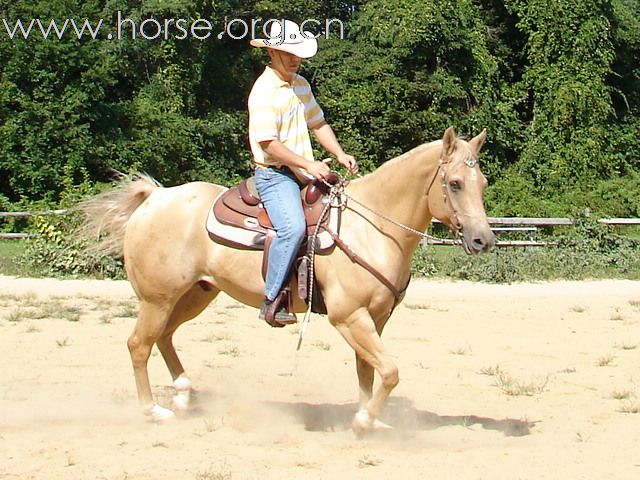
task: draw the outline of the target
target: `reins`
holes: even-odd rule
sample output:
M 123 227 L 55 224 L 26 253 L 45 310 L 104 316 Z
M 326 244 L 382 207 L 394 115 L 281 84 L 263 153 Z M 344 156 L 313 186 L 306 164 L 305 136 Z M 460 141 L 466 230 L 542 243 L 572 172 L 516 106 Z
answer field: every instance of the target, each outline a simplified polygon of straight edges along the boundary
M 460 244 L 460 240 L 442 239 L 417 230 L 393 219 L 386 215 L 369 207 L 345 192 L 345 186 L 349 183 L 340 176 L 337 184 L 331 184 L 322 179 L 322 181 L 329 189 L 329 200 L 326 204 L 319 219 L 323 220 L 336 199 L 340 202 L 338 206 L 347 206 L 343 199 L 351 201 L 373 214 L 392 224 L 425 240 L 437 241 L 442 244 L 455 245 Z M 377 270 L 363 258 L 356 253 L 334 232 L 326 227 L 323 228 L 329 233 L 336 245 L 354 262 L 360 265 L 390 290 L 394 297 L 394 308 L 399 304 L 410 282 L 410 276 L 405 287 L 401 291 L 381 273 Z M 310 320 L 313 298 L 313 293 L 315 281 L 315 253 L 316 241 L 322 221 L 319 221 L 316 225 L 313 233 L 310 237 L 307 258 L 310 262 L 309 275 L 308 307 L 303 320 L 296 351 L 300 350 L 303 338 Z M 426 191 L 427 197 L 440 171 L 441 175 L 441 183 L 445 203 L 450 203 L 457 224 L 451 227 L 458 237 L 462 236 L 459 218 L 456 209 L 448 198 L 446 180 L 446 172 L 443 167 L 445 163 L 441 155 L 438 166 L 433 176 Z

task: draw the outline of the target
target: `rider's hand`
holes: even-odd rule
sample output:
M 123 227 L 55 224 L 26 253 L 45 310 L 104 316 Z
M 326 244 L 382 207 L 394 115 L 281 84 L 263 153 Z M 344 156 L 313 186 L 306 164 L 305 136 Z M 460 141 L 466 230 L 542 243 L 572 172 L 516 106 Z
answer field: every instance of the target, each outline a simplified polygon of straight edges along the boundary
M 355 158 L 351 155 L 346 154 L 342 154 L 337 157 L 338 162 L 343 166 L 352 174 L 357 174 L 359 168 Z
M 305 166 L 305 170 L 316 179 L 321 180 L 326 179 L 330 172 L 330 168 L 328 166 L 325 162 L 315 161 L 311 161 Z

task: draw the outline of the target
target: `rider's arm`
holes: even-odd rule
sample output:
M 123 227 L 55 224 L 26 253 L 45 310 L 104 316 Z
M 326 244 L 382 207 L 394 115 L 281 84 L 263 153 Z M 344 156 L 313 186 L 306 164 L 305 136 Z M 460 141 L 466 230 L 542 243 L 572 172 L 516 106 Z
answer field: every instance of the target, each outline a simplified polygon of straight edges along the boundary
M 308 160 L 292 151 L 277 139 L 259 142 L 263 150 L 271 157 L 283 165 L 290 167 L 302 168 L 315 178 L 320 179 L 326 178 L 330 171 L 327 165 L 322 162 L 316 162 Z
M 345 153 L 342 148 L 332 128 L 323 120 L 322 122 L 312 128 L 312 130 L 319 142 L 326 150 L 337 158 L 338 162 L 354 174 L 358 172 L 358 166 L 354 157 Z

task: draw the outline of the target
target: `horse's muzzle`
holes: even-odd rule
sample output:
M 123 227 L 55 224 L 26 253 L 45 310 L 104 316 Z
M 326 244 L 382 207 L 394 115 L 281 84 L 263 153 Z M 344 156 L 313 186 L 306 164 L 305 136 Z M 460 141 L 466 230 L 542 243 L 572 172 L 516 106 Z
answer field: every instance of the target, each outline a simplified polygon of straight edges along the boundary
M 470 255 L 485 253 L 492 249 L 495 244 L 495 236 L 489 227 L 476 232 L 463 230 L 461 233 L 463 247 L 466 253 Z

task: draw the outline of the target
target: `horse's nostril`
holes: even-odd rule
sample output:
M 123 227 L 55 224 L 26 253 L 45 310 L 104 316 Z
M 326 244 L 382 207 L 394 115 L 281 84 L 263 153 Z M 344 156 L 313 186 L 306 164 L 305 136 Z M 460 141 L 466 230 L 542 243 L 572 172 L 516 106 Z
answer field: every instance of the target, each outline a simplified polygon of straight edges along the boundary
M 485 241 L 481 238 L 479 237 L 477 237 L 473 239 L 473 243 L 474 247 L 478 250 L 482 250 L 484 249 L 486 245 Z

